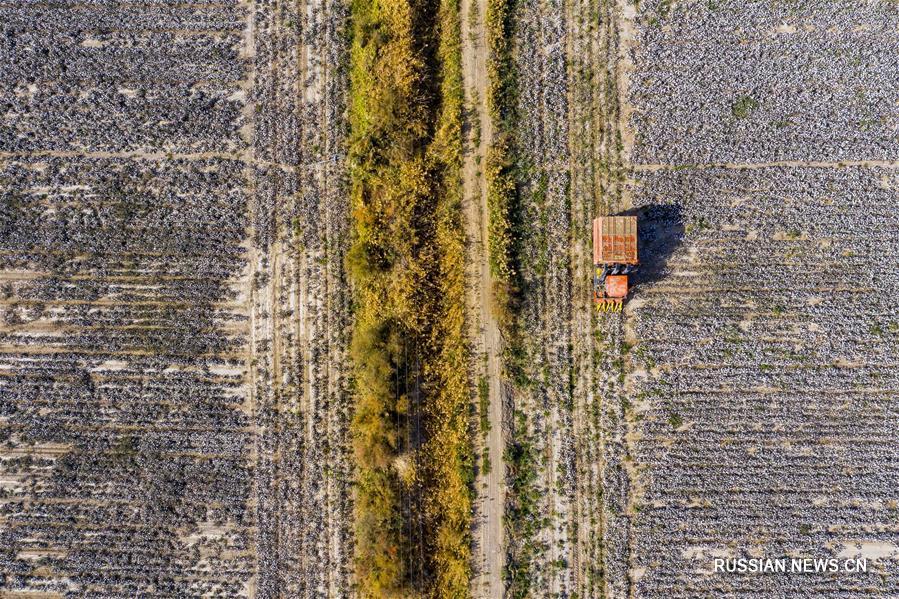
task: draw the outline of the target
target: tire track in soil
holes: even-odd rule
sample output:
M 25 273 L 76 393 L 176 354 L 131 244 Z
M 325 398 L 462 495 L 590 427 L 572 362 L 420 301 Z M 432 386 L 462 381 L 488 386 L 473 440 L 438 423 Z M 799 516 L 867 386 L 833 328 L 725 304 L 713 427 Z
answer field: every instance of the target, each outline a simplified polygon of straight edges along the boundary
M 533 494 L 539 523 L 521 536 L 522 546 L 515 548 L 522 582 L 532 596 L 568 596 L 572 592 L 571 559 L 575 515 L 574 494 L 575 454 L 572 370 L 572 313 L 574 306 L 571 254 L 572 213 L 570 167 L 569 49 L 570 37 L 567 1 L 561 0 L 540 0 L 517 5 L 515 43 L 517 50 L 519 130 L 515 141 L 519 152 L 522 235 L 529 241 L 521 249 L 521 264 L 524 293 L 521 312 L 525 359 L 522 365 L 528 384 L 515 390 L 515 409 L 522 417 L 514 434 L 534 450 L 536 478 L 526 493 Z
M 592 218 L 604 214 L 616 214 L 630 207 L 626 189 L 622 186 L 623 156 L 633 143 L 626 129 L 629 107 L 620 105 L 621 90 L 627 86 L 626 73 L 621 72 L 628 62 L 629 31 L 625 22 L 630 7 L 614 0 L 570 0 L 567 15 L 569 26 L 570 136 L 572 223 L 572 260 L 574 296 L 572 330 L 576 463 L 571 564 L 574 591 L 581 597 L 631 597 L 630 536 L 631 503 L 624 401 L 627 309 L 623 314 L 596 313 L 592 305 Z
M 345 135 L 342 106 L 345 98 L 345 84 L 340 67 L 343 57 L 345 12 L 341 5 L 325 0 L 288 0 L 257 8 L 256 23 L 264 32 L 264 62 L 256 61 L 269 75 L 254 91 L 263 104 L 256 127 L 257 145 L 264 143 L 267 154 L 254 161 L 257 184 L 255 203 L 257 231 L 254 261 L 259 277 L 254 299 L 256 391 L 261 400 L 256 417 L 260 427 L 258 488 L 269 490 L 259 501 L 260 596 L 344 596 L 349 591 L 351 511 L 346 429 L 348 408 L 347 361 L 349 298 L 342 268 L 348 220 L 343 189 L 342 154 Z
M 295 378 L 301 382 L 300 407 L 304 420 L 301 435 L 303 450 L 298 463 L 303 472 L 300 497 L 314 496 L 316 501 L 304 503 L 301 514 L 303 567 L 304 596 L 345 596 L 349 591 L 351 549 L 350 530 L 352 519 L 349 482 L 352 478 L 347 437 L 349 401 L 347 352 L 349 315 L 349 290 L 342 272 L 349 220 L 342 169 L 345 131 L 342 109 L 346 86 L 340 66 L 343 56 L 345 11 L 341 3 L 325 0 L 302 1 L 298 17 L 307 25 L 300 48 L 303 77 L 300 82 L 301 106 L 300 160 L 313 166 L 301 169 L 300 191 L 294 217 L 303 219 L 303 226 L 290 231 L 300 286 L 299 297 L 294 299 L 298 306 L 296 360 L 299 371 Z
M 572 300 L 573 435 L 575 448 L 574 496 L 571 527 L 573 539 L 570 556 L 572 588 L 580 597 L 597 597 L 602 574 L 599 535 L 599 499 L 601 495 L 598 480 L 598 424 L 595 420 L 598 399 L 593 382 L 594 357 L 592 332 L 596 326 L 591 299 L 592 257 L 590 242 L 591 221 L 599 204 L 598 173 L 595 156 L 599 155 L 599 140 L 603 123 L 597 119 L 600 92 L 597 66 L 600 29 L 604 23 L 589 19 L 590 11 L 597 9 L 598 0 L 571 0 L 566 8 L 569 32 L 568 48 L 569 107 L 571 188 L 571 220 Z
M 629 434 L 627 405 L 628 385 L 628 349 L 634 342 L 629 323 L 633 299 L 632 295 L 622 313 L 600 323 L 599 351 L 604 360 L 597 374 L 602 396 L 601 434 L 602 444 L 600 463 L 602 482 L 601 554 L 604 573 L 603 591 L 610 599 L 634 597 L 635 591 L 632 544 L 633 540 L 634 494 L 640 491 L 634 487 L 635 472 L 631 454 L 632 439 Z M 605 85 L 604 128 L 607 132 L 603 145 L 607 157 L 608 175 L 604 183 L 604 213 L 614 214 L 632 207 L 631 196 L 625 182 L 629 156 L 634 144 L 634 135 L 628 124 L 632 108 L 626 102 L 631 63 L 629 51 L 634 40 L 633 23 L 635 9 L 625 0 L 604 3 L 607 24 L 604 33 L 605 57 L 607 68 Z

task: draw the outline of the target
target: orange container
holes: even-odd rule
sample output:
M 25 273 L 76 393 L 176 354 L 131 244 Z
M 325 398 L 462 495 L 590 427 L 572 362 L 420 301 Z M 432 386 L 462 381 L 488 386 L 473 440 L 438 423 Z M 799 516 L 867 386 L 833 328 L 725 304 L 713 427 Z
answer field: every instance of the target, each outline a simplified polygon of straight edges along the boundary
M 628 290 L 628 275 L 608 275 L 605 280 L 605 284 L 606 296 L 612 298 L 623 298 L 627 296 Z
M 638 264 L 637 239 L 637 216 L 616 216 L 614 217 L 601 217 L 594 219 L 593 224 L 594 264 Z

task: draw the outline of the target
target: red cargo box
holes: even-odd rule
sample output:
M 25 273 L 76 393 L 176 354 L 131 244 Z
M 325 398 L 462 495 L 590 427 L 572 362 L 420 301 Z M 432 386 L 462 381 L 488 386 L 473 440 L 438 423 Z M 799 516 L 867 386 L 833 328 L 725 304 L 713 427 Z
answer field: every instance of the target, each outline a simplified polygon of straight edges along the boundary
M 637 216 L 617 216 L 615 217 L 600 217 L 593 220 L 594 264 L 638 264 L 637 239 Z

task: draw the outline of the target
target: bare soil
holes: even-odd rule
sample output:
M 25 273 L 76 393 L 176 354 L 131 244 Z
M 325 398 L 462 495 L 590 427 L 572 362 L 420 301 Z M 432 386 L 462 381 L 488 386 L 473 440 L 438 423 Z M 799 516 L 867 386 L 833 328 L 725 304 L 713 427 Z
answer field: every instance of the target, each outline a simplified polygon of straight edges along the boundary
M 503 516 L 505 493 L 503 417 L 505 390 L 501 364 L 502 340 L 492 304 L 492 281 L 488 259 L 487 234 L 487 185 L 483 168 L 492 137 L 492 124 L 487 111 L 487 53 L 485 35 L 486 0 L 463 0 L 461 7 L 463 80 L 467 108 L 465 154 L 463 169 L 463 197 L 468 248 L 468 308 L 473 346 L 473 382 L 486 378 L 488 390 L 488 414 L 489 430 L 483 435 L 477 430 L 475 440 L 479 463 L 473 529 L 474 536 L 472 596 L 495 599 L 503 597 Z M 475 415 L 481 409 L 479 396 L 473 398 Z M 485 473 L 483 456 L 486 451 L 490 467 Z

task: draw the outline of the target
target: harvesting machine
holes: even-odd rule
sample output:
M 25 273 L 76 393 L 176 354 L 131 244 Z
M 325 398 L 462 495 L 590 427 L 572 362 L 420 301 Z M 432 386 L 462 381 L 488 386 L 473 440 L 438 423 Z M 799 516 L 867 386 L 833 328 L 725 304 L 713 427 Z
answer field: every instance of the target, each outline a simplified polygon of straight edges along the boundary
M 629 289 L 628 275 L 638 267 L 637 234 L 637 216 L 607 216 L 593 219 L 593 262 L 594 266 L 593 285 L 594 302 L 599 310 L 620 312 Z

